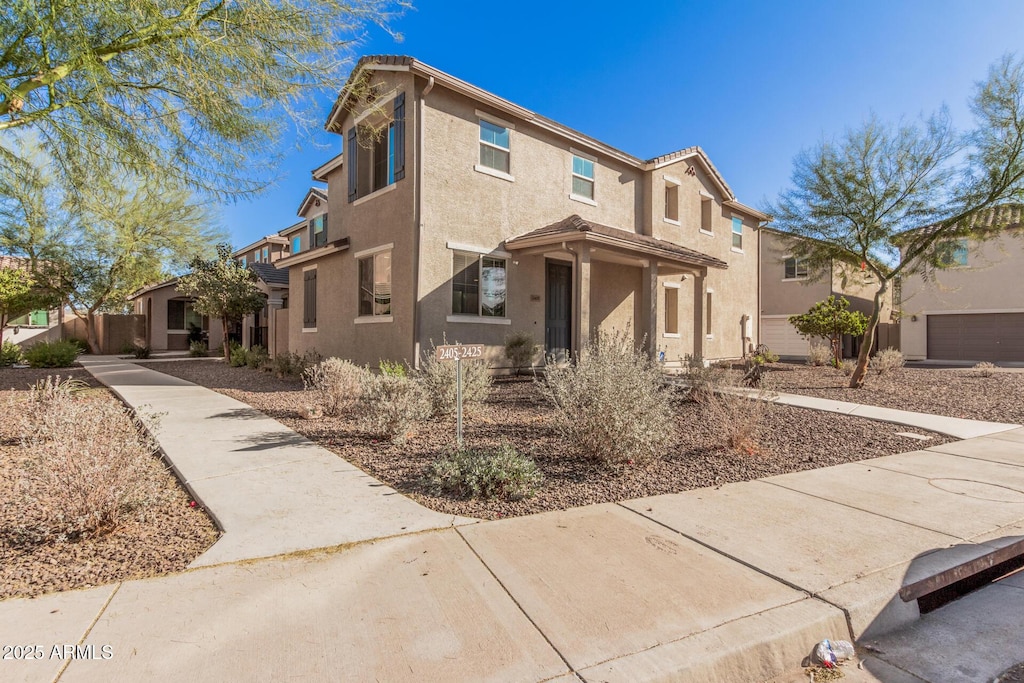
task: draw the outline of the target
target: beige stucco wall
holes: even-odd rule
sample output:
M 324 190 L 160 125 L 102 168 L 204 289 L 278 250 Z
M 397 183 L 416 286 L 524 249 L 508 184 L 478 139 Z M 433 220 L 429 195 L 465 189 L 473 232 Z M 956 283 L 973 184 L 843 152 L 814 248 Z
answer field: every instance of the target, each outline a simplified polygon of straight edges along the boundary
M 173 286 L 166 286 L 146 293 L 136 298 L 133 305 L 136 314 L 148 315 L 151 310 L 151 318 L 148 322 L 148 337 L 150 348 L 155 351 L 176 350 L 188 349 L 187 332 L 167 332 L 167 302 L 172 299 L 183 298 Z M 219 319 L 210 319 L 208 325 L 209 345 L 211 349 L 219 347 L 223 344 L 223 327 Z M 147 305 L 147 301 L 152 301 L 151 309 Z
M 938 272 L 934 283 L 925 282 L 919 275 L 911 275 L 902 282 L 901 312 L 901 342 L 904 355 L 911 359 L 924 359 L 927 354 L 927 315 L 932 314 L 1024 312 L 1024 290 L 1021 271 L 1024 266 L 1024 233 L 1018 231 L 987 242 L 969 242 L 968 267 L 953 268 Z
M 832 278 L 824 277 L 814 280 L 807 278 L 786 281 L 784 260 L 791 254 L 783 238 L 771 231 L 767 230 L 762 232 L 761 265 L 761 316 L 793 315 L 806 312 L 817 302 L 827 299 L 832 292 Z

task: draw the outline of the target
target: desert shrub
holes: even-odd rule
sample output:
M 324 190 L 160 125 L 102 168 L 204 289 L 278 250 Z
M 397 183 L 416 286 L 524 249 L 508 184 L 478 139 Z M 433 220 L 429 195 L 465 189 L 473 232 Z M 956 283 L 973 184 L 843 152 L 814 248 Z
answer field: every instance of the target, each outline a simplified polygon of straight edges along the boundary
M 807 358 L 807 364 L 813 366 L 823 366 L 831 363 L 833 358 L 832 350 L 829 346 L 819 343 L 811 343 L 809 347 Z
M 268 352 L 261 346 L 257 345 L 246 351 L 245 356 L 245 364 L 252 369 L 258 369 L 263 365 L 268 362 L 269 358 Z
M 247 365 L 247 352 L 241 345 L 231 345 L 229 353 L 229 365 L 232 367 L 242 367 Z
M 23 350 L 24 360 L 33 368 L 58 368 L 71 366 L 80 353 L 80 349 L 75 343 L 68 341 L 40 341 Z
M 151 348 L 146 345 L 142 345 L 134 344 L 131 352 L 134 358 L 139 359 L 146 359 L 150 358 L 151 354 Z
M 5 340 L 0 348 L 0 367 L 7 367 L 19 363 L 22 359 L 22 350 L 20 346 L 9 340 Z
M 972 368 L 977 371 L 979 376 L 987 378 L 993 376 L 996 366 L 990 362 L 979 362 Z
M 722 382 L 728 370 L 720 365 L 707 365 L 701 356 L 686 354 L 683 359 L 682 366 L 682 378 L 687 389 L 687 397 L 692 401 L 701 402 L 709 395 L 714 392 Z
M 407 373 L 405 365 L 401 363 L 384 360 L 379 361 L 379 369 L 382 374 L 394 377 L 407 377 Z
M 327 416 L 336 416 L 349 410 L 356 405 L 360 398 L 366 370 L 353 364 L 347 360 L 332 357 L 324 360 L 319 363 L 304 370 L 302 374 L 305 390 L 313 395 L 314 402 Z
M 292 352 L 277 353 L 269 362 L 267 368 L 278 376 L 282 378 L 290 376 L 301 376 L 303 369 L 301 357 Z
M 560 429 L 576 452 L 608 464 L 619 464 L 630 461 L 648 461 L 661 456 L 672 439 L 673 421 L 669 395 L 666 390 L 661 369 L 644 350 L 634 346 L 631 336 L 626 333 L 600 331 L 570 364 L 546 367 L 546 381 L 542 388 L 556 408 L 556 418 Z
M 780 355 L 769 350 L 767 350 L 758 356 L 767 364 L 772 364 L 777 363 L 780 359 Z
M 708 423 L 715 438 L 719 445 L 750 454 L 760 453 L 760 440 L 761 431 L 771 407 L 769 399 L 775 395 L 766 379 L 762 381 L 756 392 L 745 391 L 733 384 L 727 382 L 716 391 L 710 394 L 704 402 L 709 417 Z
M 32 403 L 46 405 L 54 401 L 69 399 L 71 395 L 89 387 L 84 381 L 69 377 L 62 381 L 60 375 L 52 376 L 48 374 L 45 379 L 37 380 L 30 389 L 29 399 Z
M 367 372 L 363 376 L 360 416 L 361 423 L 368 432 L 379 437 L 386 438 L 397 444 L 403 443 L 416 422 L 425 419 L 431 415 L 431 403 L 427 393 L 422 384 L 417 380 Z
M 871 361 L 871 367 L 880 375 L 903 367 L 905 363 L 904 355 L 898 350 L 890 348 L 886 348 L 875 355 Z
M 417 374 L 430 400 L 434 415 L 444 415 L 454 413 L 456 409 L 457 387 L 456 361 L 437 360 L 434 344 L 431 348 L 423 353 L 421 369 Z M 463 360 L 461 364 L 463 405 L 470 408 L 483 402 L 489 394 L 492 384 L 492 379 L 484 361 L 478 360 Z
M 79 355 L 89 353 L 89 348 L 88 344 L 85 340 L 77 338 L 70 338 L 65 341 L 75 345 L 79 350 Z
M 506 336 L 504 344 L 504 355 L 511 362 L 518 376 L 524 367 L 532 367 L 534 358 L 540 349 L 532 334 L 526 331 L 521 331 Z
M 200 340 L 190 342 L 189 347 L 189 355 L 192 357 L 206 357 L 209 350 L 207 344 Z
M 158 478 L 153 476 L 150 458 L 157 448 L 155 442 L 137 418 L 120 403 L 105 397 L 100 399 L 75 392 L 75 383 L 49 378 L 32 392 L 38 405 L 24 417 L 20 426 L 24 458 L 19 462 L 20 496 L 26 522 L 14 532 L 27 540 L 35 542 L 72 539 L 79 536 L 100 533 L 117 527 L 130 515 L 142 515 L 161 498 L 162 488 Z
M 857 364 L 855 361 L 847 359 L 848 360 L 843 360 L 840 366 L 840 369 L 845 376 L 851 376 L 855 369 Z
M 464 448 L 451 451 L 432 463 L 427 472 L 427 483 L 435 493 L 448 493 L 459 497 L 496 498 L 518 500 L 531 496 L 541 484 L 543 478 L 533 459 L 517 452 L 511 444 L 503 443 L 498 448 Z

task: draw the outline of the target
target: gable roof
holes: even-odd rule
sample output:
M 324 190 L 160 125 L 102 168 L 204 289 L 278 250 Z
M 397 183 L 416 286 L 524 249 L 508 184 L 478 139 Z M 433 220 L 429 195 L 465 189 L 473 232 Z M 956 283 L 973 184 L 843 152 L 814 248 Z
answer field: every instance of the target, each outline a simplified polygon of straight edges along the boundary
M 289 283 L 289 275 L 287 269 L 278 269 L 273 264 L 259 262 L 261 263 L 252 263 L 247 266 L 250 270 L 254 271 L 258 278 L 264 282 L 271 285 L 283 285 L 287 286 Z
M 1014 230 L 1024 228 L 1024 204 L 1004 204 L 978 212 L 972 216 L 964 227 L 971 231 L 988 232 L 994 229 L 1003 230 Z M 894 235 L 894 243 L 900 245 L 906 242 L 908 237 L 917 233 L 927 236 L 937 231 L 941 225 L 940 221 L 927 225 L 910 229 Z
M 338 126 L 352 90 L 351 85 L 371 71 L 406 71 L 422 77 L 514 117 L 532 124 L 572 143 L 589 149 L 641 170 L 648 171 L 683 160 L 693 159 L 702 165 L 721 194 L 725 205 L 761 220 L 768 220 L 767 215 L 739 202 L 706 153 L 697 145 L 646 160 L 631 155 L 594 138 L 520 106 L 409 56 L 395 55 L 366 55 L 358 61 L 332 107 L 324 126 L 327 131 L 339 133 Z M 314 178 L 319 180 L 318 172 L 340 159 L 340 155 L 314 172 Z
M 328 198 L 328 192 L 326 188 L 311 187 L 300 204 L 297 213 L 301 217 L 310 206 L 321 202 L 326 203 Z
M 562 220 L 516 237 L 505 242 L 506 248 L 512 250 L 548 243 L 554 243 L 571 238 L 579 239 L 594 236 L 593 241 L 655 256 L 659 256 L 693 265 L 706 266 L 723 269 L 729 268 L 727 263 L 709 255 L 660 239 L 584 220 L 579 215 L 573 214 Z

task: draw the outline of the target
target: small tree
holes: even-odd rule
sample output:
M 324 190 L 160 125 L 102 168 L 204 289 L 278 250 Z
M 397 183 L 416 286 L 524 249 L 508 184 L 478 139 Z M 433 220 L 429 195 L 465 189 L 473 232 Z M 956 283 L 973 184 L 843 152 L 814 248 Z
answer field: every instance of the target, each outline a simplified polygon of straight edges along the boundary
M 210 260 L 195 258 L 190 262 L 191 272 L 180 277 L 177 286 L 181 293 L 194 298 L 193 308 L 197 313 L 221 320 L 224 330 L 223 351 L 225 360 L 230 360 L 230 349 L 227 337 L 227 331 L 231 322 L 240 322 L 243 316 L 257 312 L 263 308 L 266 300 L 256 284 L 256 276 L 254 272 L 240 265 L 231 255 L 230 245 L 220 243 L 217 247 L 217 258 Z
M 29 273 L 19 268 L 0 267 L 0 346 L 3 341 L 3 330 L 11 319 L 19 317 L 36 309 L 42 299 L 33 285 L 33 279 Z
M 814 304 L 807 313 L 789 317 L 789 321 L 799 333 L 805 336 L 818 337 L 828 340 L 831 346 L 834 366 L 839 367 L 841 360 L 841 338 L 846 334 L 857 336 L 863 335 L 868 325 L 868 319 L 864 314 L 857 311 L 849 311 L 849 301 L 843 297 L 830 296 L 827 300 Z

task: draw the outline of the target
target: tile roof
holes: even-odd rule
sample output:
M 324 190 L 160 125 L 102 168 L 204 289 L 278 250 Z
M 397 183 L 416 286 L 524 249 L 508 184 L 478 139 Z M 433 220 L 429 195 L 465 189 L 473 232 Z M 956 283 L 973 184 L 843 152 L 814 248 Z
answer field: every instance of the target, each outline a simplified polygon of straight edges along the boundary
M 280 285 L 289 285 L 289 275 L 287 269 L 278 269 L 273 264 L 259 262 L 261 263 L 252 263 L 247 266 L 255 272 L 257 276 L 267 284 Z
M 1024 228 L 1024 204 L 1005 204 L 981 211 L 972 216 L 963 227 L 966 231 L 982 233 L 989 232 L 993 229 L 1002 230 L 1012 230 Z M 928 235 L 937 231 L 942 223 L 937 222 L 905 231 L 894 236 L 894 242 L 898 245 L 906 242 L 908 237 L 917 233 Z
M 517 243 L 538 238 L 580 235 L 589 233 L 623 242 L 624 246 L 648 253 L 657 252 L 688 263 L 724 269 L 728 267 L 727 263 L 716 258 L 665 240 L 587 221 L 574 214 L 558 222 L 518 236 L 506 242 L 506 248 L 515 249 Z

